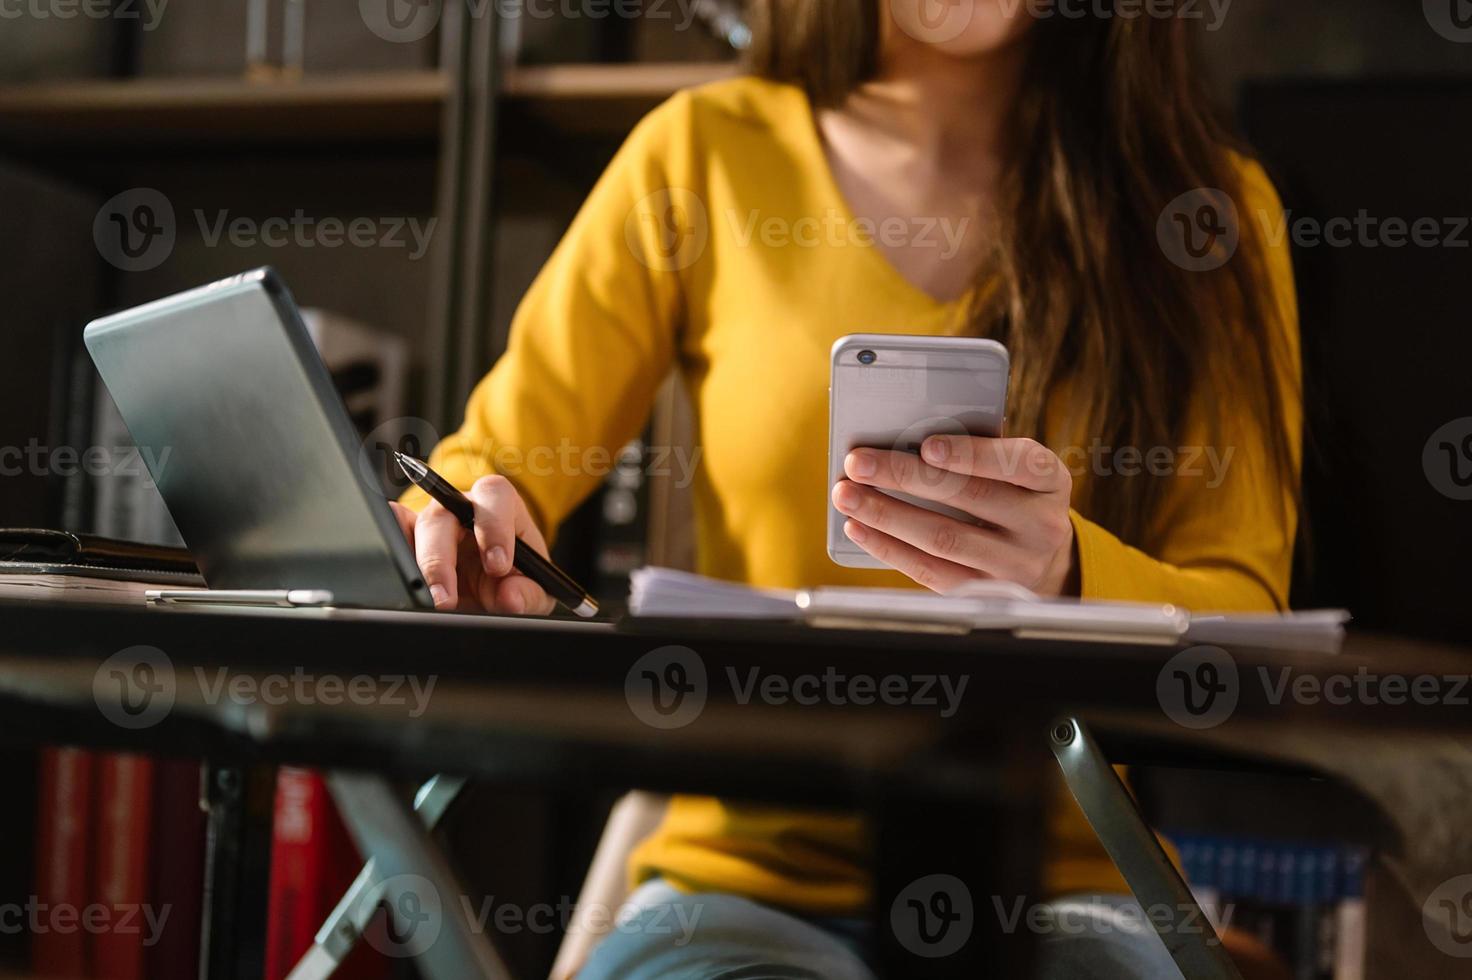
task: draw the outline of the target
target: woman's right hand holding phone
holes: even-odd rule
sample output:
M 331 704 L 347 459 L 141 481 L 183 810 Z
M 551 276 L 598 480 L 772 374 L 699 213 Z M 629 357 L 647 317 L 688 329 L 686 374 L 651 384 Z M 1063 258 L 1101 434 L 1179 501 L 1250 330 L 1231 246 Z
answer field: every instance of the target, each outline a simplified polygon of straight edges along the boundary
M 537 584 L 514 569 L 513 556 L 517 537 L 546 557 L 548 550 L 544 537 L 514 486 L 503 477 L 494 475 L 480 478 L 466 494 L 475 506 L 474 531 L 464 528 L 456 517 L 438 502 L 431 501 L 419 513 L 394 501 L 390 505 L 416 557 L 437 610 L 479 611 L 520 615 L 545 615 L 553 610 L 555 603 Z

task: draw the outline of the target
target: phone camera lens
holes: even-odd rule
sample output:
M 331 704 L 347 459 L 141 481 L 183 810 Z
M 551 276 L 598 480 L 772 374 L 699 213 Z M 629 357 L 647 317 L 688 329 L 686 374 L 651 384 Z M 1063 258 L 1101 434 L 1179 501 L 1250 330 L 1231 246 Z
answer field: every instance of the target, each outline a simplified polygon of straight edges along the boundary
M 864 365 L 871 365 L 877 360 L 877 356 L 874 351 L 866 349 L 857 352 L 857 360 Z

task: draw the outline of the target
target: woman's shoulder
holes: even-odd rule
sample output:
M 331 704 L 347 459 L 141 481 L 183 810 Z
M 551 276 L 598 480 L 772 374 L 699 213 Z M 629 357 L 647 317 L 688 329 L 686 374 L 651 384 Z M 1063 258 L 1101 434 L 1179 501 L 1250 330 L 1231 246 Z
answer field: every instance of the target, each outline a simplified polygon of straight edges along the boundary
M 749 141 L 763 136 L 785 142 L 802 139 L 803 127 L 811 127 L 811 111 L 805 94 L 799 87 L 750 75 L 740 75 L 681 90 L 670 97 L 644 117 L 634 131 L 634 138 L 661 143 L 699 147 L 719 152 L 729 143 Z
M 743 74 L 679 90 L 650 115 L 668 114 L 691 118 L 749 123 L 785 122 L 796 112 L 807 112 L 806 96 L 801 89 L 793 85 L 748 74 Z
M 1243 208 L 1256 220 L 1267 218 L 1274 220 L 1282 213 L 1282 204 L 1277 189 L 1266 168 L 1258 159 L 1243 151 L 1234 150 L 1229 152 L 1230 161 L 1235 169 L 1238 183 L 1239 206 Z

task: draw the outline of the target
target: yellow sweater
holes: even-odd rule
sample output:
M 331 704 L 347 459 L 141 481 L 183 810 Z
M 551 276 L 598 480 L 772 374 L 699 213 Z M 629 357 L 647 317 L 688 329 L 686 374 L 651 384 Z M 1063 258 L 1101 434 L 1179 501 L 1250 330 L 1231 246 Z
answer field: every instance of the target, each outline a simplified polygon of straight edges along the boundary
M 542 527 L 552 530 L 597 484 L 609 456 L 645 424 L 657 386 L 672 367 L 679 367 L 695 405 L 699 461 L 694 475 L 699 571 L 760 586 L 856 585 L 902 587 L 914 584 L 897 573 L 839 567 L 825 551 L 828 352 L 836 338 L 856 332 L 954 336 L 966 330 L 963 303 L 940 303 L 911 285 L 866 239 L 832 178 L 806 96 L 791 86 L 746 77 L 678 94 L 643 120 L 614 159 L 519 307 L 506 353 L 474 392 L 463 427 L 434 450 L 432 465 L 462 488 L 495 469 L 516 483 Z M 1169 531 L 1159 555 L 1143 555 L 1078 513 L 1074 517 L 1083 593 L 1086 598 L 1171 601 L 1195 609 L 1269 609 L 1285 606 L 1294 528 L 1281 507 L 1285 490 L 1255 463 L 1261 433 L 1242 431 L 1195 444 L 1237 447 L 1225 469 L 1195 457 L 1159 516 Z M 860 909 L 870 894 L 860 819 L 681 797 L 675 800 L 661 830 L 637 850 L 630 869 L 637 879 L 661 875 L 686 890 L 722 890 L 812 912 L 841 913 Z M 1052 807 L 1050 892 L 1123 887 L 1070 800 Z M 1272 254 L 1275 293 L 1294 332 L 1281 381 L 1297 391 L 1296 314 L 1286 247 Z M 1264 174 L 1249 168 L 1249 212 L 1280 207 Z

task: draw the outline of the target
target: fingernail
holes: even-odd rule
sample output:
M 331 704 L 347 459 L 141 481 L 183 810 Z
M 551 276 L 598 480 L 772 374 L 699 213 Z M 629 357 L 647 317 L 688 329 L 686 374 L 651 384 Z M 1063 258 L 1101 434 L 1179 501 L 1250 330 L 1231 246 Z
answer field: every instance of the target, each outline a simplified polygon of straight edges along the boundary
M 857 543 L 861 543 L 867 535 L 867 532 L 863 525 L 853 521 L 845 522 L 844 531 L 847 537 Z
M 839 510 L 847 513 L 856 509 L 859 505 L 859 495 L 856 487 L 852 483 L 840 482 L 835 495 L 835 503 Z
M 490 551 L 489 555 L 490 567 L 488 570 L 494 574 L 502 574 L 507 571 L 507 561 L 506 552 L 504 548 L 500 546 L 494 546 Z
M 507 598 L 506 603 L 507 611 L 515 615 L 519 615 L 525 613 L 526 605 L 524 599 L 519 593 L 513 592 Z
M 430 591 L 435 606 L 440 607 L 447 604 L 450 595 L 444 586 L 436 584 L 431 586 Z
M 940 463 L 946 461 L 948 454 L 948 447 L 943 439 L 937 438 L 929 438 L 922 444 L 922 453 L 927 462 Z
M 851 453 L 848 462 L 848 470 L 854 477 L 867 478 L 873 476 L 877 471 L 877 459 L 873 453 L 860 450 Z

